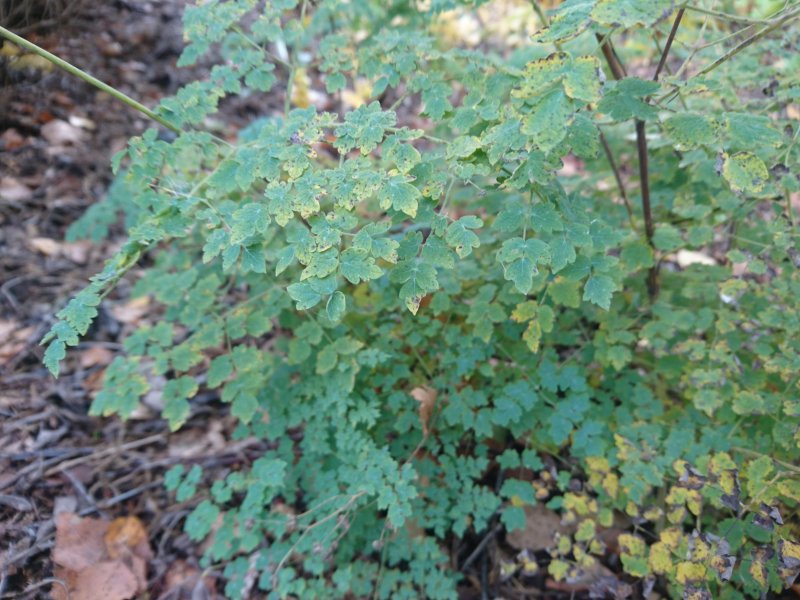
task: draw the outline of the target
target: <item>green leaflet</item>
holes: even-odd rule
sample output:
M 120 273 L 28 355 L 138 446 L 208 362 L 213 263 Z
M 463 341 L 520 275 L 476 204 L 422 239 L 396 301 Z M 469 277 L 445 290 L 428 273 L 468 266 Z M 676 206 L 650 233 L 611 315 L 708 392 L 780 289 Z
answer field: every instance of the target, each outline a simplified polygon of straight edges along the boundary
M 447 228 L 445 235 L 445 239 L 449 246 L 454 249 L 459 258 L 464 258 L 472 253 L 472 250 L 480 245 L 479 237 L 471 230 L 478 229 L 483 226 L 483 222 L 480 218 L 473 216 L 465 216 L 450 224 Z
M 322 297 L 333 293 L 336 289 L 336 281 L 331 277 L 326 279 L 312 279 L 311 281 L 295 283 L 288 286 L 287 290 L 292 299 L 295 300 L 297 310 L 306 310 L 318 304 L 322 299 Z
M 606 93 L 598 106 L 598 110 L 616 121 L 625 121 L 633 118 L 643 120 L 654 119 L 658 114 L 655 108 L 642 99 L 657 92 L 661 87 L 658 83 L 631 77 L 627 77 L 613 84 L 613 88 Z
M 420 303 L 423 297 L 439 288 L 436 271 L 433 265 L 420 259 L 412 259 L 398 264 L 391 274 L 392 281 L 403 284 L 399 293 L 400 299 L 404 301 L 406 307 L 414 314 L 418 311 Z
M 188 399 L 192 397 L 197 393 L 198 384 L 192 377 L 184 376 L 177 379 L 168 381 L 163 390 L 163 400 L 164 404 L 163 415 L 167 420 L 171 431 L 179 429 L 189 416 L 190 410 Z
M 588 279 L 584 287 L 583 299 L 597 305 L 605 310 L 609 310 L 612 295 L 616 288 L 616 285 L 610 277 L 603 275 L 594 275 Z
M 719 140 L 720 127 L 716 122 L 702 115 L 691 113 L 681 113 L 669 117 L 664 122 L 665 131 L 678 149 L 684 151 L 700 146 L 714 146 Z
M 644 3 L 637 0 L 598 0 L 592 12 L 592 18 L 601 24 L 628 28 L 637 25 L 650 26 L 659 21 L 668 17 L 672 12 L 675 0 L 652 0 Z
M 497 255 L 497 260 L 504 264 L 506 279 L 514 282 L 516 288 L 521 294 L 526 294 L 530 291 L 533 280 L 533 276 L 538 274 L 538 264 L 549 264 L 551 259 L 551 251 L 547 244 L 539 240 L 533 239 L 513 238 L 506 241 Z
M 564 42 L 581 34 L 593 22 L 601 25 L 628 28 L 638 25 L 650 26 L 672 14 L 674 0 L 653 0 L 649 2 L 642 2 L 638 0 L 567 0 L 559 6 L 549 25 L 533 37 L 534 41 L 542 43 Z
M 383 112 L 378 102 L 372 102 L 371 104 L 362 106 L 346 115 L 344 124 L 336 129 L 337 140 L 334 146 L 345 152 L 357 147 L 362 154 L 367 154 L 376 148 L 383 138 L 386 129 L 395 125 L 396 117 L 393 111 Z
M 341 254 L 340 267 L 342 275 L 351 283 L 356 284 L 362 281 L 367 281 L 380 277 L 383 273 L 382 269 L 376 265 L 374 259 L 365 252 L 354 248 L 350 248 Z
M 573 38 L 581 34 L 590 24 L 590 16 L 594 7 L 596 0 L 569 0 L 561 4 L 557 13 L 552 18 L 548 26 L 532 37 L 535 42 L 545 43 L 562 42 Z
M 514 97 L 525 101 L 526 105 L 520 112 L 523 118 L 521 132 L 530 136 L 535 144 L 545 153 L 556 147 L 565 137 L 576 112 L 583 104 L 600 101 L 601 85 L 599 77 L 600 62 L 594 57 L 584 57 L 574 58 L 565 53 L 555 53 L 544 59 L 533 61 L 527 65 L 520 86 L 511 93 Z
M 385 210 L 391 208 L 396 211 L 404 213 L 412 218 L 416 216 L 418 205 L 421 195 L 418 189 L 408 182 L 401 176 L 397 175 L 389 178 L 383 185 L 379 193 L 379 199 L 381 208 Z

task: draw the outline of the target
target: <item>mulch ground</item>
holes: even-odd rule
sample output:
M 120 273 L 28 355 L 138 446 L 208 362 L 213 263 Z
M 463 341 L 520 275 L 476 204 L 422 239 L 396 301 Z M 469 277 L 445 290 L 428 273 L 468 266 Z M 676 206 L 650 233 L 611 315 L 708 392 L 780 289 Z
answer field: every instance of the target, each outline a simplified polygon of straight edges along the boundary
M 64 243 L 66 228 L 90 206 L 103 198 L 111 181 L 110 157 L 152 124 L 141 115 L 77 79 L 29 56 L 21 58 L 6 45 L 0 54 L 0 424 L 0 597 L 46 597 L 54 582 L 51 552 L 55 543 L 56 513 L 66 512 L 109 520 L 135 514 L 145 526 L 152 551 L 147 586 L 148 598 L 216 598 L 214 574 L 202 578 L 196 567 L 199 551 L 182 533 L 182 519 L 193 506 L 177 503 L 164 492 L 163 473 L 178 462 L 204 464 L 210 477 L 258 455 L 258 443 L 226 444 L 229 422 L 211 420 L 170 435 L 157 413 L 145 411 L 126 423 L 87 416 L 93 394 L 100 388 L 103 370 L 119 350 L 122 337 L 147 309 L 125 299 L 125 286 L 102 305 L 101 317 L 82 344 L 72 352 L 58 381 L 42 367 L 39 340 L 52 324 L 54 314 L 101 266 L 125 233 L 119 225 L 109 241 Z M 91 8 L 65 22 L 28 25 L 25 37 L 149 106 L 193 78 L 194 73 L 174 66 L 182 48 L 181 17 L 184 2 L 117 1 L 87 3 Z M 234 127 L 250 110 L 232 104 L 224 121 Z

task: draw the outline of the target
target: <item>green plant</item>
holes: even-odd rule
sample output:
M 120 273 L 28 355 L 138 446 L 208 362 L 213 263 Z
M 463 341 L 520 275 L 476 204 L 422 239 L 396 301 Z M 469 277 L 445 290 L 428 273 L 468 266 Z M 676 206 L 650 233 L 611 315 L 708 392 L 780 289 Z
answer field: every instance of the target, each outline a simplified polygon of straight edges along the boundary
M 150 259 L 133 292 L 153 296 L 164 310 L 127 339 L 92 407 L 92 414 L 130 416 L 155 375 L 165 376 L 164 416 L 175 431 L 192 416 L 192 398 L 201 387 L 218 391 L 239 424 L 236 437 L 258 436 L 270 449 L 247 470 L 235 471 L 204 490 L 200 468 L 170 470 L 166 483 L 183 500 L 198 497 L 184 529 L 197 542 L 211 535 L 206 560 L 224 564 L 231 598 L 254 586 L 277 597 L 454 598 L 458 572 L 473 561 L 446 551 L 450 539 L 480 540 L 525 526 L 525 507 L 543 501 L 575 527 L 552 542 L 549 560 L 537 559 L 554 579 L 569 579 L 618 553 L 630 582 L 690 598 L 750 598 L 789 585 L 800 569 L 798 526 L 800 435 L 800 332 L 797 216 L 799 71 L 797 2 L 749 3 L 727 0 L 722 11 L 664 0 L 568 0 L 550 14 L 532 5 L 543 26 L 528 42 L 524 10 L 498 35 L 484 19 L 480 44 L 452 42 L 453 14 L 508 14 L 516 3 L 468 1 L 283 0 L 210 2 L 186 9 L 184 66 L 215 49 L 223 59 L 204 80 L 189 84 L 156 111 L 181 134 L 167 142 L 150 129 L 113 160 L 120 173 L 117 192 L 73 226 L 73 235 L 96 234 L 121 210 L 128 216 L 130 239 L 91 284 L 65 307 L 47 338 L 45 362 L 52 372 L 89 327 L 104 296 L 147 254 Z M 266 91 L 284 85 L 284 114 L 257 119 L 231 144 L 207 131 L 209 117 L 225 96 Z M 309 73 L 320 75 L 336 111 L 294 106 Z M 371 87 L 366 103 L 346 112 L 341 92 L 363 81 Z M 617 520 L 629 523 L 614 548 L 598 534 Z

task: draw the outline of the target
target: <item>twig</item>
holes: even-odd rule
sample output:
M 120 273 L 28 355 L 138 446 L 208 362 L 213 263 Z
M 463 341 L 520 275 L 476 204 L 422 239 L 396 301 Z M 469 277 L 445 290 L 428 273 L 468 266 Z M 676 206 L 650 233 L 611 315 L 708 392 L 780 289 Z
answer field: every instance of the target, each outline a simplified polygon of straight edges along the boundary
M 645 225 L 645 233 L 649 245 L 653 248 L 654 226 L 650 196 L 649 179 L 648 153 L 645 121 L 637 119 L 636 124 L 637 152 L 638 150 L 642 203 Z M 657 81 L 666 61 L 676 34 L 685 11 L 682 7 L 678 12 L 672 26 L 653 77 L 653 81 Z M 651 299 L 655 299 L 658 293 L 658 279 L 659 263 L 657 262 L 649 269 L 647 283 L 648 292 Z
M 17 483 L 21 479 L 29 474 L 38 470 L 39 471 L 51 465 L 56 464 L 63 460 L 63 456 L 57 456 L 43 461 L 40 463 L 36 463 L 28 465 L 15 473 L 13 477 L 4 482 L 0 483 L 0 490 L 3 490 Z M 80 449 L 80 453 L 86 450 Z
M 13 592 L 0 595 L 0 599 L 6 599 L 19 598 L 28 594 L 40 588 L 50 584 L 56 584 L 64 588 L 66 597 L 69 597 L 69 589 L 67 585 L 63 580 L 56 578 L 46 578 L 30 585 L 23 590 L 18 592 Z
M 548 27 L 550 25 L 549 20 L 544 11 L 537 0 L 531 0 L 532 7 L 534 11 L 544 27 Z
M 681 8 L 678 12 L 668 37 L 659 62 L 652 80 L 657 81 L 660 74 L 666 63 L 667 58 L 682 18 L 685 12 L 685 8 Z
M 681 13 L 686 9 L 702 14 L 714 17 L 723 20 L 734 22 L 749 24 L 762 24 L 768 21 L 761 19 L 756 19 L 709 9 L 707 9 L 687 3 L 681 10 Z
M 709 73 L 754 43 L 782 26 L 788 22 L 800 16 L 800 8 L 781 17 L 768 22 L 768 26 L 762 29 L 743 41 L 727 53 L 697 73 L 696 77 L 700 77 Z
M 68 470 L 61 471 L 62 473 L 70 482 L 79 495 L 87 505 L 90 512 L 98 512 L 101 516 L 106 517 L 106 516 L 98 507 L 93 497 L 89 493 L 84 485 Z
M 463 563 L 460 569 L 461 572 L 466 571 L 479 556 L 486 546 L 497 533 L 501 529 L 502 525 L 498 523 L 488 532 Z
M 176 133 L 181 133 L 180 129 L 166 120 L 137 101 L 73 65 L 27 40 L 0 26 L 0 36 L 25 49 L 47 60 L 60 68 L 107 93 L 167 128 Z
M 598 33 L 596 33 L 596 38 L 600 45 L 601 50 L 603 53 L 615 79 L 619 80 L 623 78 L 627 75 L 625 68 L 617 55 L 610 40 L 610 35 L 602 36 Z
M 97 512 L 101 512 L 101 510 L 107 509 L 121 502 L 129 499 L 151 489 L 163 486 L 163 479 L 161 478 L 156 481 L 151 482 L 125 492 L 119 494 L 115 496 L 83 510 L 79 514 L 83 516 Z
M 123 452 L 162 441 L 166 441 L 166 434 L 160 433 L 148 437 L 126 443 L 119 446 L 110 447 L 95 452 L 91 454 L 66 461 L 53 467 L 44 473 L 44 476 L 50 476 L 64 470 L 92 460 L 121 452 Z

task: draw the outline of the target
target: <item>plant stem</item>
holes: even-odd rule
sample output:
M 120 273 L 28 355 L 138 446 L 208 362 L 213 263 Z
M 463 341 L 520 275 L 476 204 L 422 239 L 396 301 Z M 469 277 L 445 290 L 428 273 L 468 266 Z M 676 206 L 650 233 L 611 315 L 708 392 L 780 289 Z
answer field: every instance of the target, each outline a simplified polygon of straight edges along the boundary
M 800 8 L 781 17 L 768 21 L 768 25 L 743 41 L 727 53 L 697 73 L 696 77 L 700 77 L 707 74 L 757 41 L 781 27 L 788 22 L 800 16 Z
M 291 99 L 293 91 L 294 81 L 297 73 L 298 63 L 296 48 L 292 48 L 292 55 L 288 65 L 289 71 L 284 101 L 284 118 L 287 117 L 291 108 Z M 303 0 L 300 12 L 300 19 L 301 27 L 305 19 L 308 2 L 307 0 Z
M 607 139 L 602 131 L 599 131 L 599 138 L 616 181 L 618 189 L 624 203 L 628 216 L 630 225 L 633 231 L 637 231 L 634 219 L 633 212 L 621 174 Z
M 637 119 L 635 123 L 639 169 L 642 209 L 645 227 L 645 236 L 648 244 L 653 248 L 654 224 L 651 205 L 649 179 L 648 153 L 645 126 L 645 122 Z M 612 42 L 608 37 L 602 38 L 598 33 L 597 37 L 602 51 L 615 79 L 619 80 L 626 76 L 625 68 L 614 49 Z M 647 281 L 648 294 L 652 301 L 658 295 L 658 264 L 649 269 Z M 666 52 L 671 45 L 671 40 L 661 55 L 664 61 Z M 683 15 L 679 12 L 679 18 Z
M 548 27 L 550 24 L 549 20 L 546 15 L 544 11 L 537 0 L 531 0 L 531 4 L 534 11 L 537 16 L 541 22 L 543 27 Z
M 681 8 L 678 12 L 668 37 L 659 62 L 652 80 L 657 81 L 660 74 L 666 63 L 667 58 L 682 18 L 685 12 L 685 8 Z
M 645 127 L 645 122 L 641 120 L 636 120 L 636 133 L 642 203 L 642 207 L 645 226 L 645 233 L 648 244 L 653 248 L 654 226 L 652 214 L 650 195 L 649 179 L 648 151 Z M 658 262 L 649 269 L 647 284 L 648 292 L 651 300 L 657 296 L 658 292 Z
M 626 72 L 624 67 L 616 53 L 610 41 L 610 36 L 603 36 L 597 32 L 596 37 L 614 78 L 614 79 L 619 80 L 626 76 Z
M 760 30 L 742 42 L 720 58 L 697 73 L 694 77 L 703 76 L 715 69 L 755 42 L 777 29 L 786 23 L 800 16 L 800 9 L 790 12 L 780 17 L 776 17 L 770 21 L 764 21 L 768 26 Z M 693 56 L 699 51 L 717 44 L 754 26 L 757 23 L 752 23 L 745 27 L 740 31 L 730 34 L 716 41 L 695 47 L 692 52 L 675 75 L 677 77 L 686 69 Z M 680 94 L 680 89 L 676 88 L 662 96 L 656 101 L 657 105 L 665 104 L 671 101 L 675 97 Z
M 754 19 L 749 17 L 745 17 L 737 15 L 690 5 L 692 4 L 687 3 L 679 10 L 682 12 L 687 9 L 691 11 L 729 21 L 748 24 L 762 24 L 768 22 L 762 19 Z
M 107 93 L 167 128 L 176 133 L 181 133 L 180 129 L 140 103 L 121 92 L 62 59 L 27 40 L 0 26 L 0 36 L 25 49 L 32 53 L 42 57 L 58 67 Z

